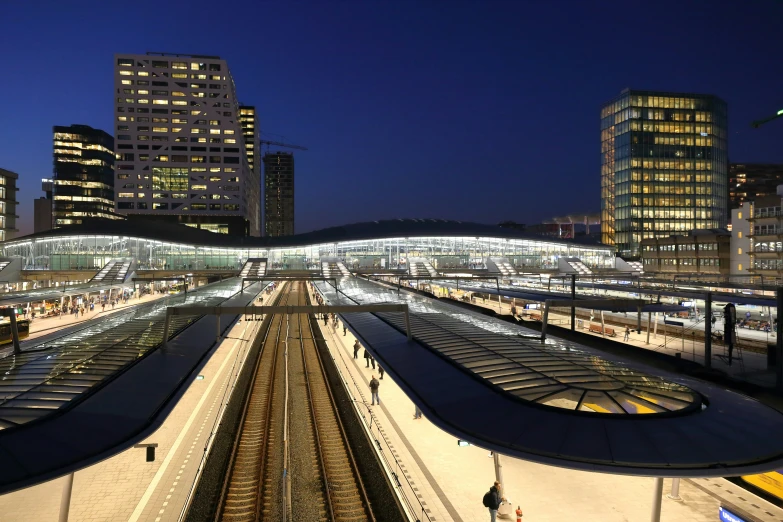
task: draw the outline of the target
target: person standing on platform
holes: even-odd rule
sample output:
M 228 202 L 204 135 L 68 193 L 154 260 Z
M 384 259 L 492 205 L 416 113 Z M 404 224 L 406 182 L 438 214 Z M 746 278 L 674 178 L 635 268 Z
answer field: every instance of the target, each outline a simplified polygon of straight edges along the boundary
M 328 319 L 328 314 L 324 313 L 323 318 L 325 328 L 327 325 Z
M 364 357 L 366 361 L 366 368 L 369 368 L 371 356 L 365 347 L 364 352 Z
M 630 334 L 630 330 L 628 326 L 627 325 L 625 331 L 624 336 L 624 340 L 626 343 L 629 339 Z
M 384 370 L 380 365 L 379 363 L 378 365 L 378 370 L 380 375 L 380 379 L 382 380 L 384 376 L 385 371 Z
M 517 312 L 516 306 L 512 305 L 511 310 L 511 312 L 512 318 L 516 318 Z
M 379 406 L 380 402 L 378 391 L 379 387 L 379 382 L 373 374 L 369 385 L 371 391 L 372 401 L 372 405 L 375 405 L 376 399 Z
M 374 356 L 373 358 L 370 354 L 370 361 L 373 369 L 377 368 L 376 367 L 375 362 Z
M 484 506 L 488 508 L 490 513 L 490 522 L 496 522 L 497 513 L 501 504 L 505 499 L 502 497 L 500 492 L 501 488 L 501 484 L 495 480 L 494 484 L 484 496 L 483 501 Z
M 347 334 L 347 327 L 345 323 L 343 321 L 343 335 L 346 336 Z
M 354 359 L 358 359 L 358 352 L 360 348 L 360 345 L 358 339 L 356 339 L 354 345 L 353 344 L 354 354 Z
M 422 413 L 420 409 L 417 405 L 413 405 L 415 406 L 414 419 L 416 419 L 417 420 L 422 418 Z

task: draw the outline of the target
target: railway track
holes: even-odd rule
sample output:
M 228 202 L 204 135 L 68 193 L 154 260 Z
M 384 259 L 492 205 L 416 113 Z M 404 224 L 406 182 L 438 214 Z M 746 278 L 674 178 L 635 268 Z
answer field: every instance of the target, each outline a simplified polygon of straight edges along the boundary
M 335 404 L 315 341 L 312 316 L 306 314 L 273 315 L 265 334 L 261 351 L 244 405 L 239 431 L 235 440 L 228 472 L 223 486 L 217 520 L 228 521 L 316 520 L 329 521 L 375 521 L 372 510 Z M 283 288 L 278 301 L 280 305 L 308 304 L 305 282 L 291 282 Z

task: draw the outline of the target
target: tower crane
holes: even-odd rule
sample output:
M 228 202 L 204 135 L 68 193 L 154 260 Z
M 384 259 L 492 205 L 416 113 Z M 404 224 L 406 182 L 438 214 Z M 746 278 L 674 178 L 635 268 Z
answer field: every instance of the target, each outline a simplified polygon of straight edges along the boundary
M 307 151 L 308 149 L 305 147 L 293 144 L 289 144 L 280 142 L 266 140 L 260 139 L 259 142 L 260 145 L 275 146 L 292 149 Z
M 777 113 L 767 118 L 760 120 L 755 121 L 750 125 L 754 128 L 757 128 L 766 123 L 773 120 L 783 116 L 783 109 L 779 110 Z

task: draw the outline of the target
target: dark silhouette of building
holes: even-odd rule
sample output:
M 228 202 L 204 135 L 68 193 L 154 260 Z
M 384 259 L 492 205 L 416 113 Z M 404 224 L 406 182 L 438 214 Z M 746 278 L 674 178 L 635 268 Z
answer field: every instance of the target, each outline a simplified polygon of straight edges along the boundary
M 747 164 L 731 163 L 729 169 L 728 198 L 732 209 L 740 208 L 745 201 L 754 201 L 759 198 L 777 194 L 777 186 L 783 184 L 783 164 Z
M 263 158 L 264 172 L 264 230 L 266 236 L 280 236 L 293 235 L 295 230 L 294 221 L 294 158 L 292 153 L 279 151 L 274 153 L 266 153 Z

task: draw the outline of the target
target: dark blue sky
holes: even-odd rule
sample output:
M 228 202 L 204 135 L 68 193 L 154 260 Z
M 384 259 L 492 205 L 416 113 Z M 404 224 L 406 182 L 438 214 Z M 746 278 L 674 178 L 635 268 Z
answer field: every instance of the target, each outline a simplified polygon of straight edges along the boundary
M 3 107 L 0 113 L 0 166 L 20 173 L 20 230 L 32 231 L 32 200 L 41 195 L 39 179 L 52 175 L 51 126 L 84 123 L 113 133 L 113 54 L 153 51 L 218 55 L 228 60 L 241 102 L 258 106 L 262 130 L 310 148 L 296 155 L 296 219 L 299 232 L 350 222 L 397 217 L 435 217 L 492 223 L 508 219 L 531 224 L 558 214 L 599 210 L 599 107 L 626 87 L 717 94 L 729 103 L 731 162 L 783 162 L 783 120 L 754 131 L 749 123 L 783 108 L 782 72 L 782 1 L 509 1 L 257 1 L 37 1 L 9 3 L 2 8 Z

